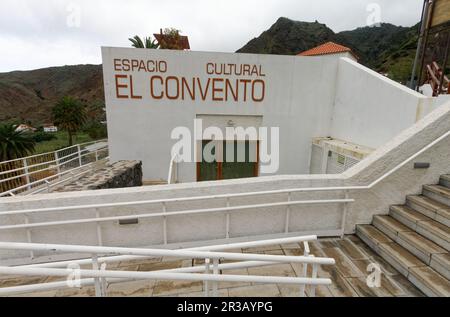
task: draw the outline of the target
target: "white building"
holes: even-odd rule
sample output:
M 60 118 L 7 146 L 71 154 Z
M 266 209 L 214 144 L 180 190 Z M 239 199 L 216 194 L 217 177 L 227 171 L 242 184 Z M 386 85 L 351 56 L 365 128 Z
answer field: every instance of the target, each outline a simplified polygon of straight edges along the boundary
M 45 131 L 43 132 L 50 133 L 54 133 L 58 131 L 58 128 L 56 126 L 52 125 L 44 125 L 43 130 Z
M 227 127 L 279 128 L 279 164 L 263 159 L 261 134 L 246 142 L 245 148 L 258 160 L 252 164 L 230 164 L 226 162 L 208 163 L 204 160 L 195 161 L 211 138 L 203 136 L 194 141 L 189 153 L 184 152 L 184 160 L 177 165 L 177 181 L 184 182 L 282 174 L 337 173 L 353 165 L 366 156 L 334 146 L 335 156 L 328 149 L 327 142 L 313 145 L 316 138 L 329 138 L 354 148 L 375 149 L 438 107 L 444 100 L 426 97 L 399 84 L 357 63 L 350 50 L 340 47 L 340 53 L 315 56 L 285 56 L 114 48 L 102 48 L 110 154 L 112 160 L 142 160 L 145 180 L 168 180 L 169 164 L 173 156 L 172 148 L 178 141 L 176 127 L 186 127 L 190 133 L 189 138 L 194 138 L 194 119 L 203 119 L 202 133 L 210 126 L 218 127 L 224 134 Z M 232 140 L 222 137 L 226 140 L 216 140 L 217 147 Z M 325 48 L 329 53 L 336 45 L 327 43 Z M 269 141 L 267 153 L 276 148 Z M 341 157 L 346 153 L 348 160 Z

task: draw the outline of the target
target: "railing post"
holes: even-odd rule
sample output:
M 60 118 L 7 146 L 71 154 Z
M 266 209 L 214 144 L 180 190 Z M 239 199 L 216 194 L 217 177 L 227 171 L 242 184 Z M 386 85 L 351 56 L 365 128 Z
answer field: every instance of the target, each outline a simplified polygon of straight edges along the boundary
M 345 228 L 347 215 L 348 211 L 349 203 L 347 202 L 345 202 L 343 208 L 342 218 L 341 227 L 341 239 L 344 238 L 345 232 Z M 348 199 L 349 197 L 349 191 L 347 190 L 345 190 L 345 199 Z
M 167 234 L 167 218 L 165 215 L 163 218 L 163 237 L 164 245 L 167 245 L 168 241 Z M 163 213 L 166 213 L 167 211 L 166 203 L 164 202 L 162 203 L 163 207 Z
M 219 273 L 218 264 L 219 266 L 219 259 L 215 258 L 217 259 L 213 259 L 213 273 L 214 275 L 218 275 Z M 218 282 L 216 281 L 214 281 L 212 285 L 212 293 L 213 297 L 218 297 Z
M 96 224 L 97 234 L 98 244 L 99 246 L 103 246 L 102 236 L 101 227 L 98 221 Z M 97 207 L 96 210 L 96 218 L 99 219 L 100 217 L 100 213 Z
M 50 193 L 51 192 L 51 188 L 50 183 L 48 180 L 45 180 L 45 181 L 47 188 L 47 192 Z
M 309 245 L 307 241 L 306 241 L 303 243 L 304 247 L 304 256 L 307 257 L 309 256 L 310 252 Z M 304 297 L 306 296 L 305 291 L 305 284 L 302 284 L 300 287 L 300 297 Z M 308 264 L 304 262 L 303 267 L 303 273 L 302 277 L 307 277 Z
M 61 177 L 60 172 L 61 174 L 60 164 L 58 152 L 59 151 L 55 151 L 54 153 L 55 161 L 57 169 L 57 171 L 59 179 L 61 179 Z
M 77 148 L 78 154 L 79 164 L 80 168 L 82 166 L 82 162 L 81 151 L 81 147 L 78 143 Z
M 312 273 L 312 278 L 315 279 L 317 278 L 318 270 L 318 264 L 316 263 L 313 264 Z M 310 297 L 315 297 L 316 289 L 316 285 L 310 285 Z M 313 255 L 312 257 L 314 257 Z
M 23 163 L 25 175 L 27 186 L 28 184 L 28 190 L 32 189 L 31 188 L 30 183 L 30 178 L 28 166 L 27 161 L 27 159 L 23 159 L 22 161 Z
M 95 153 L 95 161 L 97 162 L 99 157 L 98 152 L 98 150 L 96 150 Z
M 209 297 L 209 282 L 205 280 L 203 284 L 204 290 L 204 295 L 205 297 Z M 207 258 L 205 260 L 205 274 L 209 274 L 210 272 L 210 260 L 211 259 Z
M 285 233 L 289 233 L 290 214 L 290 205 L 288 204 L 287 207 L 286 213 L 285 224 Z M 291 192 L 289 192 L 288 195 L 288 203 L 289 203 L 291 200 Z
M 230 237 L 230 213 L 227 209 L 226 216 L 226 239 L 229 239 Z M 230 206 L 230 199 L 231 198 L 227 197 L 226 202 L 226 207 L 229 208 Z
M 28 227 L 26 230 L 27 237 L 27 241 L 28 243 L 32 243 L 31 235 L 31 231 Z M 27 214 L 24 214 L 25 220 L 25 224 L 29 224 L 29 218 Z M 34 251 L 30 251 L 30 256 L 32 260 L 34 257 Z
M 104 293 L 102 289 L 102 284 L 99 277 L 95 277 L 94 279 L 95 283 L 95 296 L 98 297 L 103 297 Z M 92 254 L 92 261 L 93 269 L 94 271 L 98 271 L 100 269 L 98 261 L 98 258 L 97 254 Z

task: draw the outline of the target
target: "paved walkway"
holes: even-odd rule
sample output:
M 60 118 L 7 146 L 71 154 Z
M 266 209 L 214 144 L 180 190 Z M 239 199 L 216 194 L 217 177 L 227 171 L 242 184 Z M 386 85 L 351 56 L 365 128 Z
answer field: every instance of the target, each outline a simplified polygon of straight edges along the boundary
M 319 269 L 318 276 L 332 279 L 332 285 L 317 287 L 316 296 L 325 297 L 359 297 L 385 297 L 424 296 L 421 292 L 391 266 L 372 251 L 357 236 L 348 236 L 344 239 L 323 239 L 310 243 L 311 253 L 316 256 L 333 257 L 336 261 L 336 266 L 323 266 Z M 166 281 L 134 281 L 124 283 L 108 284 L 108 296 L 167 296 L 198 297 L 203 296 L 203 282 Z M 278 285 L 266 285 L 247 283 L 234 283 L 224 282 L 219 284 L 219 297 L 295 297 L 299 296 L 299 290 L 297 286 Z M 113 270 L 117 269 L 133 271 L 150 271 L 173 268 L 191 266 L 192 260 L 175 260 L 171 257 L 146 260 L 132 261 L 108 264 L 107 269 Z M 277 264 L 271 266 L 234 270 L 223 271 L 223 274 L 240 274 L 290 276 L 302 276 L 302 266 L 298 264 Z M 303 255 L 303 247 L 296 243 L 287 245 L 276 245 L 268 247 L 232 250 L 236 252 L 284 255 Z M 80 289 L 67 289 L 29 294 L 23 294 L 23 296 L 94 296 L 94 287 L 84 287 Z M 21 278 L 0 276 L 0 287 L 55 281 L 55 278 Z M 370 263 L 378 263 L 382 270 L 382 280 L 380 288 L 371 288 L 367 286 L 366 279 L 368 275 L 367 268 Z

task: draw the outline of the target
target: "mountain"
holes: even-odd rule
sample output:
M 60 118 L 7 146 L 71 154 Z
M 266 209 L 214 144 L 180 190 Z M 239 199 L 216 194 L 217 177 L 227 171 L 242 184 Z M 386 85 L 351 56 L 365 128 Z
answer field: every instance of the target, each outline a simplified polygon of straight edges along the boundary
M 294 55 L 329 41 L 333 41 L 351 48 L 359 57 L 361 63 L 379 72 L 387 73 L 393 79 L 405 83 L 409 78 L 416 49 L 418 25 L 409 28 L 383 23 L 378 27 L 363 27 L 350 31 L 335 33 L 324 24 L 317 22 L 300 22 L 281 17 L 269 29 L 250 41 L 236 52 L 245 53 L 276 54 Z
M 257 38 L 255 38 L 250 41 L 243 47 L 236 52 L 241 53 L 277 54 L 289 55 L 293 55 L 328 41 L 333 41 L 337 40 L 336 34 L 324 24 L 295 21 L 285 18 L 279 18 L 273 26 L 268 30 L 264 32 Z
M 7 73 L 0 73 L 0 121 L 17 120 L 24 122 L 30 121 L 33 125 L 37 125 L 51 122 L 51 109 L 59 99 L 65 96 L 72 96 L 77 98 L 86 103 L 103 101 L 104 97 L 102 69 L 101 65 L 78 65 L 72 66 L 54 67 L 29 71 L 18 71 Z

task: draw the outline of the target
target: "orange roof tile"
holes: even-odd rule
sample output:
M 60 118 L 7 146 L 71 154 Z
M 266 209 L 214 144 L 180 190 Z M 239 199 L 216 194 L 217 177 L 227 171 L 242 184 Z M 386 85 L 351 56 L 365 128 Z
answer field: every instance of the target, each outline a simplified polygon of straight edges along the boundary
M 299 53 L 298 56 L 312 56 L 325 55 L 342 53 L 347 52 L 351 53 L 354 57 L 358 59 L 358 57 L 354 54 L 350 48 L 337 44 L 333 42 L 328 42 L 326 43 L 321 45 L 313 48 L 309 50 Z

